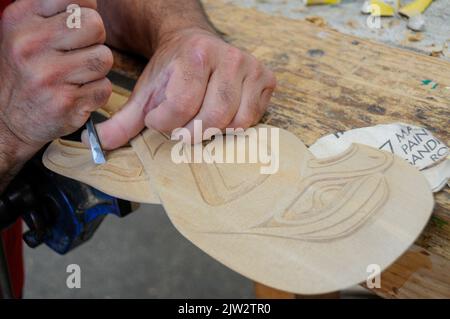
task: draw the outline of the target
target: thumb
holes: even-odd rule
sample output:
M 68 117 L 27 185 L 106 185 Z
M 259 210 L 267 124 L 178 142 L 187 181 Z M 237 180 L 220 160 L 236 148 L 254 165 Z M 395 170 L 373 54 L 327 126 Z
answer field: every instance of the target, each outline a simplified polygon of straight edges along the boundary
M 145 126 L 144 119 L 145 119 L 144 108 L 145 104 L 138 104 L 135 99 L 131 98 L 124 107 L 111 118 L 108 120 L 97 125 L 96 126 L 97 133 L 99 137 L 103 150 L 112 150 L 120 147 L 126 144 L 143 130 Z M 84 131 L 82 135 L 82 140 L 85 145 L 89 145 L 89 139 L 86 131 Z

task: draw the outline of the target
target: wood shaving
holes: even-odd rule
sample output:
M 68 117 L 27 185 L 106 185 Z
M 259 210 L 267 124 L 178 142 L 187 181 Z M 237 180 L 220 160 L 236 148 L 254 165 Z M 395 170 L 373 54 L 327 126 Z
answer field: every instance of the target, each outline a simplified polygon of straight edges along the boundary
M 357 21 L 353 20 L 348 20 L 346 24 L 351 28 L 355 29 L 359 27 L 359 25 Z
M 420 33 L 412 33 L 408 35 L 408 41 L 411 42 L 417 42 L 422 40 L 423 39 L 423 35 Z
M 317 26 L 322 27 L 327 26 L 327 23 L 325 19 L 319 16 L 309 16 L 305 18 L 305 20 L 316 25 Z
M 430 54 L 430 56 L 435 57 L 439 57 L 443 55 L 443 51 L 441 50 L 439 51 L 432 51 Z

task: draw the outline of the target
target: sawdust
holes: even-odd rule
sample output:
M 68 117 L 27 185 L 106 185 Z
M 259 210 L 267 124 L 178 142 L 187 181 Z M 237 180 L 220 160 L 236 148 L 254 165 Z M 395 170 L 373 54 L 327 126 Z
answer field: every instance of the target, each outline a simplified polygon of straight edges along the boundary
M 291 12 L 296 13 L 303 13 L 307 11 L 308 10 L 304 7 L 300 7 L 292 9 L 291 8 Z
M 445 42 L 444 44 L 437 44 L 433 43 L 432 45 L 427 47 L 426 50 L 427 52 L 428 50 L 429 55 L 433 57 L 440 57 L 444 55 Z
M 443 51 L 441 50 L 439 51 L 432 51 L 430 54 L 430 56 L 435 57 L 440 57 L 444 55 Z
M 420 33 L 410 33 L 407 38 L 409 42 L 418 42 L 422 40 L 423 39 L 423 35 Z
M 316 26 L 323 27 L 327 26 L 328 25 L 325 19 L 319 16 L 309 16 L 305 18 L 305 20 L 316 25 Z
M 346 23 L 347 26 L 353 29 L 355 29 L 359 27 L 359 23 L 357 21 L 353 20 L 348 20 Z
M 396 19 L 391 19 L 393 20 L 390 20 L 388 24 L 389 28 L 395 27 L 396 26 L 400 24 L 400 20 Z

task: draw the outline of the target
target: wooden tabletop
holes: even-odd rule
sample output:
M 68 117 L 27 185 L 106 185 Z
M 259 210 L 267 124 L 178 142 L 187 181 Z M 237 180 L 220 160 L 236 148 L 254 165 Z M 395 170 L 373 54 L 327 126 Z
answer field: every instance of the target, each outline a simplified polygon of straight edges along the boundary
M 245 9 L 226 4 L 219 0 L 205 0 L 205 5 L 208 15 L 216 27 L 224 33 L 227 41 L 253 54 L 276 73 L 278 86 L 263 122 L 289 130 L 298 136 L 306 145 L 310 145 L 323 135 L 355 128 L 395 122 L 404 122 L 427 128 L 445 143 L 450 146 L 450 63 L 437 58 L 387 46 L 340 33 L 325 27 L 319 27 L 310 22 L 270 16 L 253 9 Z M 394 298 L 414 297 L 419 298 L 450 298 L 450 191 L 448 187 L 434 196 L 436 203 L 432 218 L 414 246 L 383 273 L 381 278 L 382 288 L 372 290 L 381 297 Z M 124 75 L 116 80 L 126 87 L 128 79 L 136 79 L 146 62 L 140 59 L 115 52 L 114 72 Z M 422 80 L 431 80 L 439 85 L 435 88 L 423 85 Z

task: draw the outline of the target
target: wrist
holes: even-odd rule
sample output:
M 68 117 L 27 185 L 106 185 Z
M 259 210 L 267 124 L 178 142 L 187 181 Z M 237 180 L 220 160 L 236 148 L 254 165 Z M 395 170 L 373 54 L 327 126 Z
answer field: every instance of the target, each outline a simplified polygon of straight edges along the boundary
M 20 167 L 30 159 L 39 151 L 39 147 L 29 145 L 16 136 L 0 117 L 0 157 L 3 163 L 2 169 L 8 168 L 13 170 L 16 166 Z
M 194 25 L 196 26 L 188 26 L 183 28 L 179 28 L 168 31 L 161 33 L 158 39 L 156 49 L 164 47 L 168 43 L 178 42 L 179 41 L 186 38 L 186 37 L 202 35 L 220 38 L 219 33 L 215 29 Z
M 208 20 L 205 19 L 204 21 L 178 21 L 174 24 L 175 23 L 168 23 L 164 25 L 161 25 L 156 34 L 151 38 L 152 45 L 150 46 L 152 49 L 150 56 L 154 53 L 155 50 L 162 46 L 166 43 L 185 35 L 193 34 L 197 34 L 201 33 L 206 34 L 213 36 L 220 37 L 219 31 L 215 29 L 213 25 L 210 24 Z
M 14 135 L 0 119 L 0 195 L 5 190 L 8 185 L 20 171 L 25 163 L 37 152 L 36 150 L 17 139 Z

